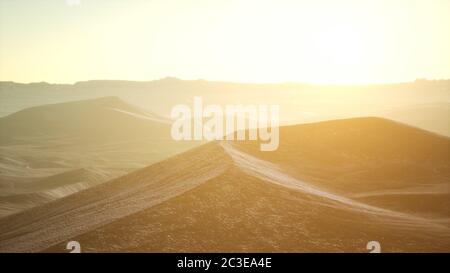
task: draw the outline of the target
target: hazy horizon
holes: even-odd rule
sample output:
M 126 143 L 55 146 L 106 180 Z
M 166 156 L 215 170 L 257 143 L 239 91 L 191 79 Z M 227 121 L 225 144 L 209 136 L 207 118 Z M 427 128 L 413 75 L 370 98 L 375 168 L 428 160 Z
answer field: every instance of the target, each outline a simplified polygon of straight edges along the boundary
M 352 0 L 338 1 L 213 1 L 198 0 L 192 1 L 130 1 L 124 2 L 113 0 L 90 1 L 74 0 L 24 1 L 0 1 L 0 80 L 20 82 L 74 82 L 81 79 L 120 79 L 134 81 L 162 78 L 166 75 L 187 79 L 205 78 L 214 81 L 258 83 L 291 82 L 305 82 L 313 84 L 365 84 L 407 82 L 420 77 L 433 79 L 450 78 L 450 53 L 445 49 L 450 48 L 450 39 L 447 34 L 450 23 L 450 1 L 356 1 Z

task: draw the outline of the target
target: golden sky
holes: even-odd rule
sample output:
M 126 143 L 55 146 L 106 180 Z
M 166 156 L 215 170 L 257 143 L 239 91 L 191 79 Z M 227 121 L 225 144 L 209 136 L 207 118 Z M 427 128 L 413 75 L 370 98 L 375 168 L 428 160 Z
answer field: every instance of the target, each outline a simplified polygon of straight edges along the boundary
M 95 79 L 148 80 L 171 76 L 187 79 L 199 79 L 250 82 L 275 82 L 348 83 L 352 84 L 409 81 L 419 78 L 437 79 L 450 77 L 450 0 L 304 0 L 152 0 L 148 1 L 140 0 L 0 0 L 0 79 L 21 82 L 43 81 L 65 83 Z

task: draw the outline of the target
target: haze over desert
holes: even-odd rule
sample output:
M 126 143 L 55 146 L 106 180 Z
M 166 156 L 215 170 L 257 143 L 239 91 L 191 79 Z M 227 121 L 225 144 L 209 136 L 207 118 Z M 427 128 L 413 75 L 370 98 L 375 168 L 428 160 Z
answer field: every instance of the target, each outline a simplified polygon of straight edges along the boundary
M 341 264 L 361 270 L 371 269 L 378 261 L 366 261 L 363 268 L 355 265 L 364 255 L 342 255 L 342 263 L 327 259 L 340 255 L 303 255 L 309 253 L 450 253 L 450 13 L 450 1 L 446 0 L 140 0 L 48 0 L 44 1 L 0 0 L 0 253 L 147 253 L 127 257 L 145 260 L 145 270 L 246 272 L 287 272 L 285 265 L 299 273 L 318 256 L 314 269 Z M 21 264 L 43 265 L 64 270 L 79 263 L 47 255 L 40 254 L 35 262 L 18 261 L 12 268 L 18 271 Z M 140 264 L 121 261 L 121 255 L 97 255 L 93 259 L 117 269 Z M 409 259 L 405 264 L 412 265 L 421 259 L 399 254 L 394 260 Z M 63 261 L 64 268 L 54 267 L 54 261 Z M 437 262 L 427 263 L 427 271 Z

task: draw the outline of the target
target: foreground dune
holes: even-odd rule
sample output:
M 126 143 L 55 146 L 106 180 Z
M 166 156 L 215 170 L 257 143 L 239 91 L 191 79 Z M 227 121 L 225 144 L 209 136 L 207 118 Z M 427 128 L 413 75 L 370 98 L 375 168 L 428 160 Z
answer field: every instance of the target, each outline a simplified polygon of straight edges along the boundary
M 247 141 L 232 141 L 212 142 L 119 178 L 32 209 L 0 219 L 0 252 L 47 251 L 55 252 L 64 251 L 68 240 L 79 240 L 83 251 L 148 251 L 161 252 L 208 251 L 243 252 L 278 251 L 283 252 L 324 251 L 337 252 L 344 251 L 365 252 L 367 241 L 380 241 L 383 251 L 429 251 L 450 252 L 450 229 L 448 203 L 442 196 L 448 195 L 450 180 L 450 139 L 421 130 L 379 118 L 359 118 L 285 127 L 280 128 L 280 148 L 273 152 L 260 152 L 258 143 Z M 403 198 L 388 198 L 393 194 L 402 194 Z M 419 206 L 410 199 L 419 200 L 423 206 Z M 431 194 L 440 198 L 429 198 Z

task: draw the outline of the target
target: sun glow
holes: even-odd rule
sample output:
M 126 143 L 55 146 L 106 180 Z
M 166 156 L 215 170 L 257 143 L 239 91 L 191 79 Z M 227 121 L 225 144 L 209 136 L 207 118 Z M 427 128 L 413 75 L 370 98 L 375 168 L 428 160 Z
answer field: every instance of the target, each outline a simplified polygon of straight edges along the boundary
M 342 26 L 325 27 L 317 32 L 311 43 L 312 61 L 316 70 L 311 76 L 311 81 L 318 83 L 351 83 L 357 81 L 364 81 L 370 79 L 362 79 L 363 75 L 359 75 L 361 71 L 366 71 L 370 70 L 370 66 L 373 62 L 367 52 L 374 51 L 366 41 L 364 34 L 351 26 L 340 25 Z
M 385 56 L 380 58 L 379 51 L 384 49 L 380 42 L 387 38 L 385 24 L 377 24 L 378 12 L 368 12 L 354 15 L 354 10 L 341 9 L 336 13 L 327 12 L 327 9 L 307 6 L 309 12 L 304 12 L 303 16 L 298 16 L 301 5 L 290 3 L 291 4 L 275 8 L 271 5 L 258 4 L 258 12 L 254 12 L 255 6 L 248 6 L 242 5 L 238 11 L 232 11 L 227 15 L 234 20 L 225 20 L 210 28 L 211 45 L 215 53 L 212 57 L 225 68 L 232 78 L 237 78 L 243 81 L 263 82 L 301 79 L 308 82 L 325 84 L 338 83 L 359 83 L 384 81 L 374 72 L 380 64 L 390 53 L 385 51 Z M 241 73 L 244 68 L 246 73 Z
M 372 83 L 409 81 L 419 77 L 433 79 L 450 77 L 450 38 L 449 34 L 450 18 L 450 1 L 438 0 L 398 1 L 346 0 L 337 1 L 321 0 L 310 1 L 279 0 L 275 1 L 237 0 L 218 1 L 200 0 L 110 1 L 81 1 L 76 5 L 68 5 L 63 1 L 58 5 L 52 2 L 19 4 L 21 1 L 0 1 L 0 80 L 67 82 L 94 79 L 113 79 L 146 80 L 164 77 L 169 75 L 186 79 L 201 79 L 246 82 L 277 82 L 294 81 L 329 84 L 338 83 Z

